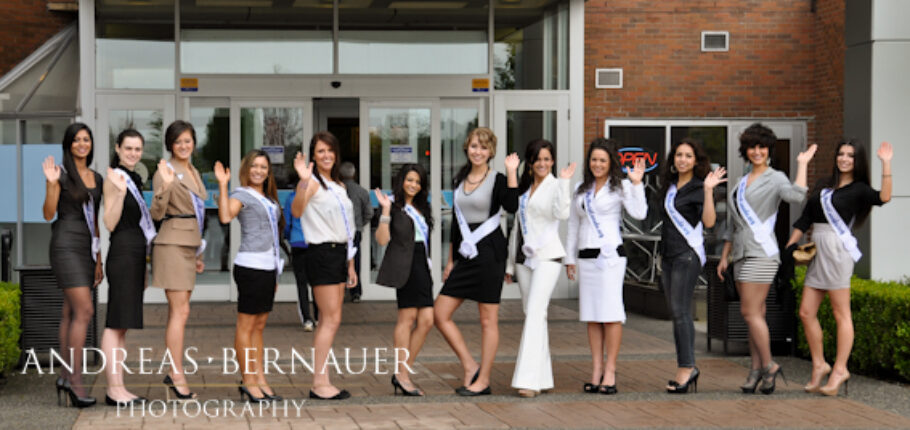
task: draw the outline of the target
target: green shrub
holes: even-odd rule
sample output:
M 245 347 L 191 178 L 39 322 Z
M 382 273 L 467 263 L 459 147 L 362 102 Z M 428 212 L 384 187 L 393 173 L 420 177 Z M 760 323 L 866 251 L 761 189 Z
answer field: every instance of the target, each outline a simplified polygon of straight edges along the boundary
M 18 284 L 0 282 L 0 373 L 12 370 L 19 360 L 20 356 L 19 340 L 20 332 L 20 289 Z
M 851 305 L 855 335 L 853 350 L 848 365 L 850 369 L 861 373 L 910 381 L 910 286 L 899 282 L 882 282 L 858 278 L 854 276 L 851 280 Z M 829 299 L 825 298 L 819 310 L 818 318 L 824 333 L 823 342 L 826 360 L 833 363 L 836 353 L 836 326 Z M 802 286 L 805 276 L 805 268 L 797 268 L 795 284 L 797 300 L 801 301 Z M 808 356 L 809 352 L 802 325 L 799 327 L 799 348 L 804 355 Z

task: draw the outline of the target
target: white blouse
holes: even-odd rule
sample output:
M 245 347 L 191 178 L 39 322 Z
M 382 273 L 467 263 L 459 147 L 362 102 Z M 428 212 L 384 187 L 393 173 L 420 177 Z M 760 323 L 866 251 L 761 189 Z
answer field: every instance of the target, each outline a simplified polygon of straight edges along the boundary
M 344 187 L 330 180 L 324 180 L 329 189 L 324 189 L 314 177 L 311 181 L 319 188 L 307 203 L 301 218 L 301 225 L 307 244 L 334 243 L 346 243 L 348 239 L 348 230 L 352 235 L 354 231 L 353 204 L 347 195 Z M 344 213 L 339 205 L 339 198 L 344 208 Z M 346 228 L 345 221 L 345 216 L 348 223 Z M 333 195 L 333 191 L 338 198 Z
M 622 211 L 623 207 L 632 218 L 641 220 L 646 217 L 648 208 L 643 183 L 634 185 L 627 179 L 622 179 L 620 190 L 613 191 L 608 182 L 593 197 L 594 214 L 600 226 L 603 237 L 599 237 L 597 230 L 592 224 L 586 212 L 592 208 L 584 208 L 585 193 L 574 194 L 570 209 L 566 250 L 565 264 L 576 264 L 578 250 L 595 248 L 600 249 L 603 245 L 622 244 L 621 231 Z M 577 189 L 580 183 L 575 188 Z

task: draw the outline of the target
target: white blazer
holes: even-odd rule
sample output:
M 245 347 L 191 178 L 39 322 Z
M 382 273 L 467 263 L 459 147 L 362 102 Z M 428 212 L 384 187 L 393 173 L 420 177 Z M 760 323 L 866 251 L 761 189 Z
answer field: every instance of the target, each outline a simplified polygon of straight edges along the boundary
M 592 208 L 583 208 L 584 193 L 580 194 L 573 193 L 568 222 L 568 231 L 565 264 L 576 264 L 577 254 L 580 249 L 600 248 L 605 245 L 612 244 L 618 245 L 622 243 L 621 233 L 622 211 L 624 207 L 632 218 L 641 220 L 646 217 L 648 208 L 643 183 L 634 186 L 628 179 L 623 179 L 618 190 L 611 190 L 609 184 L 605 184 L 593 197 L 594 213 L 604 237 L 598 237 L 597 230 L 591 223 L 586 212 Z
M 532 195 L 528 198 L 526 212 L 527 229 L 531 237 L 541 237 L 545 239 L 543 243 L 539 243 L 536 251 L 536 258 L 542 261 L 565 257 L 566 253 L 558 233 L 558 222 L 569 218 L 571 196 L 569 179 L 558 179 L 551 174 L 542 181 Z M 517 252 L 521 252 L 517 246 L 517 238 L 520 225 L 520 215 L 517 211 L 509 239 L 508 256 L 506 273 L 514 276 L 515 258 Z M 557 226 L 556 231 L 549 231 L 555 222 Z

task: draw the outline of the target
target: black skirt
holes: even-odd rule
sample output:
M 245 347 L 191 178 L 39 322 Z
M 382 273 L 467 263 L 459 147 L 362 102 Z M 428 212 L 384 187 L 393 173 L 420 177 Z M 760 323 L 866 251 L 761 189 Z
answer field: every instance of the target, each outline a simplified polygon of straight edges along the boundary
M 235 264 L 233 270 L 233 276 L 238 288 L 238 312 L 246 314 L 258 314 L 272 311 L 274 301 L 275 291 L 277 283 L 276 270 L 262 270 L 240 266 Z
M 497 229 L 477 243 L 478 254 L 475 258 L 468 260 L 456 255 L 454 268 L 447 279 L 440 293 L 442 295 L 473 300 L 482 303 L 498 304 L 500 301 L 506 266 L 506 259 L 500 260 L 496 258 L 496 251 L 493 243 L 496 234 L 502 239 L 502 232 Z M 457 249 L 452 250 L 457 253 Z
M 52 226 L 52 234 L 49 252 L 51 266 L 57 280 L 58 288 L 84 287 L 92 287 L 94 283 L 95 263 L 92 257 L 91 246 L 92 242 L 89 230 L 84 220 L 77 220 L 56 220 Z
M 106 322 L 106 327 L 114 329 L 143 329 L 143 299 L 147 275 L 146 254 L 146 240 L 142 230 L 138 229 L 118 230 L 111 235 L 106 264 L 106 274 L 109 286 Z
M 397 305 L 399 309 L 406 308 L 411 308 L 432 307 L 434 302 L 432 292 L 433 282 L 427 262 L 424 242 L 415 242 L 410 274 L 408 279 L 404 286 L 396 290 Z
M 322 243 L 318 244 L 310 244 L 306 250 L 306 275 L 308 283 L 312 286 L 332 285 L 346 282 L 348 273 L 347 266 L 347 252 L 345 243 Z

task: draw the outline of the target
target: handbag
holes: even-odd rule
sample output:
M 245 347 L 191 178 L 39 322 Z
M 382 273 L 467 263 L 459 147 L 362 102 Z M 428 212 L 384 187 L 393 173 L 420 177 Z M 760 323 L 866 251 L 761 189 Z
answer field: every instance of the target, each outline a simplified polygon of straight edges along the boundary
M 808 265 L 812 260 L 815 256 L 817 252 L 816 246 L 814 242 L 808 242 L 798 246 L 792 253 L 793 258 L 796 265 Z

